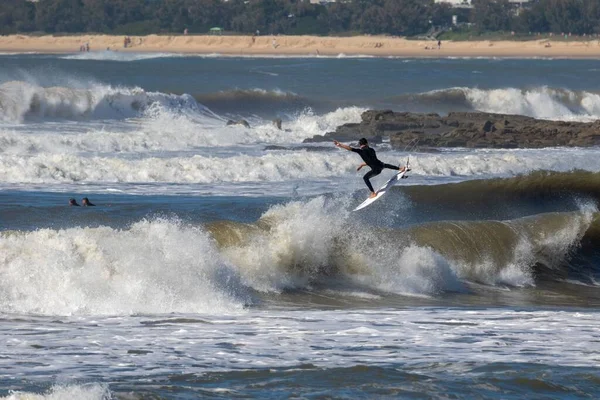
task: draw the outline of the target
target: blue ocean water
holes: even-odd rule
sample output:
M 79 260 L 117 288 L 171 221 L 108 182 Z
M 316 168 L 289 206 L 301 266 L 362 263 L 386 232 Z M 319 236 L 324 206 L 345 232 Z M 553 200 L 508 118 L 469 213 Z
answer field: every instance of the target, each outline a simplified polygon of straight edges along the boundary
M 598 274 L 599 270 L 597 206 L 599 162 L 595 148 L 489 149 L 392 150 L 387 141 L 375 147 L 380 158 L 391 164 L 411 159 L 411 176 L 361 213 L 350 211 L 367 196 L 356 156 L 326 143 L 303 143 L 304 139 L 332 131 L 341 124 L 360 121 L 361 112 L 371 108 L 426 112 L 487 111 L 569 121 L 594 121 L 600 117 L 600 88 L 595 80 L 600 60 L 336 58 L 253 58 L 100 52 L 71 55 L 0 55 L 0 343 L 0 396 L 11 399 L 280 398 L 595 398 L 599 392 Z M 80 204 L 86 196 L 95 207 L 68 206 L 69 198 Z M 385 172 L 374 180 L 377 187 L 390 177 Z M 250 126 L 226 124 L 244 119 Z M 281 131 L 272 119 L 282 119 Z

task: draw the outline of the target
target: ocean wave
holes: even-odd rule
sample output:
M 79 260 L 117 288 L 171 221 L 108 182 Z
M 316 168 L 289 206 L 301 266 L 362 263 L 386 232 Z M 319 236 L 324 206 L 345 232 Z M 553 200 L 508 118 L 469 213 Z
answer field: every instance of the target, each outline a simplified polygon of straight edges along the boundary
M 477 204 L 485 206 L 489 201 L 504 202 L 523 200 L 538 201 L 542 199 L 557 199 L 571 196 L 573 198 L 585 198 L 600 202 L 600 173 L 581 170 L 576 170 L 561 172 L 538 170 L 530 173 L 508 178 L 501 178 L 482 180 L 473 180 L 452 184 L 424 186 L 407 186 L 401 190 L 407 194 L 411 200 L 420 203 L 438 202 L 441 198 L 446 205 L 473 207 Z
M 230 153 L 220 156 L 197 149 L 183 154 L 176 152 L 172 154 L 123 155 L 90 155 L 57 151 L 52 153 L 30 153 L 31 147 L 23 148 L 24 154 L 14 154 L 17 150 L 10 142 L 5 146 L 13 151 L 4 150 L 0 159 L 0 179 L 6 183 L 85 183 L 110 182 L 133 183 L 206 183 L 279 182 L 297 179 L 317 179 L 333 177 L 340 179 L 351 179 L 354 187 L 362 187 L 362 181 L 356 174 L 357 159 L 352 154 L 335 150 L 318 152 L 288 150 L 248 154 Z M 411 156 L 412 178 L 411 182 L 429 178 L 445 178 L 461 181 L 476 178 L 508 177 L 543 169 L 548 171 L 567 172 L 575 168 L 596 173 L 600 171 L 600 162 L 594 152 L 583 151 L 566 159 L 562 150 L 553 151 L 525 152 L 498 151 L 471 154 L 451 153 L 444 155 L 421 154 Z M 382 159 L 392 161 L 396 156 L 402 161 L 407 154 L 395 153 L 386 154 L 381 152 Z M 376 184 L 383 181 L 383 176 L 375 179 Z M 0 139 L 0 149 L 6 145 Z
M 0 84 L 0 120 L 11 123 L 21 123 L 29 119 L 39 120 L 48 118 L 69 119 L 121 119 L 134 117 L 142 115 L 149 107 L 155 104 L 160 104 L 175 110 L 192 110 L 198 112 L 210 113 L 204 107 L 200 105 L 189 95 L 173 95 L 161 93 L 147 92 L 140 88 L 116 88 L 104 85 L 96 85 L 89 88 L 54 87 L 43 87 L 23 81 L 11 81 Z
M 47 315 L 82 315 L 186 312 L 193 313 L 202 312 L 209 313 L 241 310 L 250 300 L 247 291 L 240 281 L 238 275 L 214 248 L 211 238 L 202 230 L 176 221 L 159 219 L 150 221 L 144 220 L 134 224 L 128 229 L 119 230 L 106 227 L 92 228 L 74 228 L 61 230 L 43 229 L 31 232 L 11 231 L 0 233 L 0 247 L 2 251 L 0 293 L 0 311 L 7 312 L 37 313 Z
M 2 400 L 56 400 L 69 399 L 92 400 L 108 400 L 113 397 L 107 385 L 95 383 L 87 383 L 89 384 L 54 385 L 47 392 L 40 394 L 31 392 L 19 391 L 11 391 L 9 396 L 0 398 Z
M 203 227 L 191 226 L 172 219 L 141 220 L 124 229 L 102 228 L 40 229 L 32 232 L 8 231 L 0 233 L 1 264 L 0 307 L 1 312 L 35 313 L 47 315 L 152 314 L 175 312 L 238 312 L 253 301 L 252 292 L 281 293 L 290 290 L 315 288 L 378 294 L 385 293 L 415 296 L 436 296 L 449 292 L 466 292 L 472 283 L 505 288 L 536 286 L 546 282 L 561 282 L 567 277 L 598 276 L 597 263 L 584 263 L 590 247 L 583 244 L 597 240 L 600 229 L 595 207 L 584 207 L 574 212 L 550 213 L 504 221 L 444 221 L 405 227 L 387 228 L 365 225 L 350 210 L 347 200 L 320 197 L 273 206 L 254 223 L 242 223 L 228 220 L 212 222 Z M 588 265 L 588 271 L 581 270 L 580 265 Z
M 69 135 L 60 133 L 61 128 L 55 125 L 50 126 L 47 134 L 38 129 L 28 135 L 22 135 L 3 128 L 0 132 L 1 151 L 13 151 L 7 149 L 29 149 L 33 152 L 44 151 L 88 151 L 125 151 L 182 150 L 204 146 L 227 146 L 235 144 L 264 143 L 293 143 L 336 128 L 344 123 L 359 122 L 364 109 L 356 107 L 337 108 L 325 113 L 318 113 L 306 105 L 307 101 L 291 93 L 257 89 L 233 91 L 197 96 L 201 103 L 188 94 L 179 95 L 156 92 L 148 92 L 140 88 L 126 88 L 98 85 L 88 88 L 52 87 L 46 88 L 23 81 L 13 81 L 0 84 L 0 120 L 11 124 L 61 119 L 70 120 L 101 120 L 107 124 L 99 131 L 92 125 L 82 125 L 83 132 L 75 133 L 71 125 L 67 130 Z M 283 129 L 278 129 L 272 120 L 254 116 L 248 118 L 251 129 L 239 125 L 225 126 L 228 119 L 222 113 L 252 112 L 251 108 L 270 109 L 274 116 L 280 115 L 283 123 Z M 110 126 L 116 122 L 126 122 L 127 126 Z M 214 112 L 202 102 L 221 109 Z
M 594 219 L 595 207 L 587 208 L 577 212 L 544 214 L 533 217 L 504 221 L 469 221 L 428 223 L 408 228 L 385 229 L 353 225 L 353 220 L 346 208 L 335 202 L 327 203 L 322 197 L 305 202 L 294 202 L 272 208 L 255 224 L 243 224 L 227 221 L 211 223 L 207 228 L 217 241 L 224 256 L 237 267 L 247 283 L 256 290 L 273 291 L 316 285 L 325 285 L 347 280 L 376 289 L 394 293 L 430 296 L 445 292 L 466 290 L 465 281 L 516 287 L 536 285 L 536 272 L 543 267 L 561 277 L 567 273 L 572 249 L 577 247 Z
M 506 114 L 523 115 L 541 119 L 557 120 L 590 121 L 600 118 L 600 94 L 587 91 L 576 91 L 565 89 L 544 86 L 529 88 L 515 88 L 483 89 L 467 87 L 455 87 L 399 96 L 386 100 L 392 104 L 406 106 L 409 110 L 446 113 L 452 111 L 476 111 Z
M 260 119 L 251 121 L 251 129 L 240 125 L 226 126 L 226 121 L 204 109 L 199 112 L 180 112 L 162 104 L 156 103 L 146 108 L 142 117 L 126 123 L 82 126 L 80 133 L 71 126 L 67 126 L 64 133 L 55 131 L 56 127 L 48 131 L 37 129 L 25 135 L 11 127 L 0 127 L 0 154 L 62 154 L 86 152 L 119 153 L 139 153 L 192 150 L 197 151 L 199 147 L 230 146 L 238 144 L 274 143 L 279 144 L 297 143 L 308 137 L 335 129 L 336 125 L 359 120 L 363 109 L 355 108 L 345 108 L 321 115 L 317 115 L 310 110 L 305 110 L 282 124 L 284 129 L 278 129 L 272 122 Z
M 340 175 L 349 170 L 355 169 L 356 162 L 339 154 L 335 158 L 335 162 L 330 158 L 325 158 L 319 154 L 308 152 L 294 152 L 289 154 L 266 154 L 261 156 L 241 155 L 223 158 L 195 155 L 188 157 L 176 157 L 168 158 L 150 157 L 139 159 L 104 157 L 87 157 L 74 154 L 55 154 L 28 156 L 24 157 L 9 155 L 0 158 L 0 179 L 7 183 L 82 183 L 86 182 L 157 183 L 197 183 L 238 182 L 258 182 L 281 181 L 310 177 L 314 178 Z
M 194 95 L 194 98 L 200 103 L 220 113 L 238 114 L 242 113 L 245 115 L 270 113 L 271 114 L 290 112 L 294 112 L 308 108 L 313 108 L 318 105 L 318 102 L 307 99 L 292 92 L 286 92 L 278 90 L 266 90 L 258 88 L 252 89 L 235 89 L 211 93 L 206 93 Z
M 153 53 L 146 53 L 124 52 L 107 50 L 105 51 L 82 52 L 59 57 L 68 60 L 82 60 L 105 61 L 132 62 L 160 58 L 169 58 L 186 57 L 186 54 L 161 52 Z

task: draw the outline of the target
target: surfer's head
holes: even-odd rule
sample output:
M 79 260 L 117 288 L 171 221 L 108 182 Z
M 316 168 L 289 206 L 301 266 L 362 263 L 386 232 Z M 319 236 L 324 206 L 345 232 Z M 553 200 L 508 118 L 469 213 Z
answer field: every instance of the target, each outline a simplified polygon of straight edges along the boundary
M 368 142 L 366 138 L 362 138 L 360 139 L 359 139 L 358 143 L 361 147 L 363 146 L 367 146 L 368 144 Z

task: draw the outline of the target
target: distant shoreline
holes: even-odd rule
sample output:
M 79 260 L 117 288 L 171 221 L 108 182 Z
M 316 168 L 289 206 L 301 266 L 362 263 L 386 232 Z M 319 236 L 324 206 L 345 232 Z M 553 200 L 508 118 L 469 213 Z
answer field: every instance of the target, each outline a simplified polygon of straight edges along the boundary
M 77 53 L 81 47 L 88 43 L 91 51 L 110 51 L 141 53 L 179 53 L 204 55 L 211 54 L 235 56 L 341 56 L 408 57 L 438 58 L 453 57 L 556 58 L 600 58 L 600 40 L 578 41 L 553 41 L 549 38 L 529 41 L 442 41 L 439 49 L 437 41 L 421 40 L 413 40 L 384 36 L 329 37 L 309 36 L 245 36 L 181 35 L 171 36 L 165 35 L 131 36 L 130 46 L 124 48 L 124 35 L 89 35 L 84 34 L 69 36 L 38 36 L 16 35 L 0 36 L 0 52 L 19 53 Z

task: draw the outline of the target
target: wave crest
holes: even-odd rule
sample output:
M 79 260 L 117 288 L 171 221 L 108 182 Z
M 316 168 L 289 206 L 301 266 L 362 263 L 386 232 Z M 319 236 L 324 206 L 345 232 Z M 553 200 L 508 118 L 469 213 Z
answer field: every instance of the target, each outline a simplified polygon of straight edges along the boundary
M 64 119 L 120 119 L 138 116 L 152 105 L 158 103 L 166 105 L 173 109 L 202 109 L 190 95 L 181 96 L 147 92 L 140 88 L 116 88 L 100 85 L 84 89 L 64 87 L 43 87 L 22 81 L 11 81 L 0 84 L 0 120 L 11 123 L 21 123 L 29 119 L 59 118 Z
M 512 88 L 484 89 L 468 87 L 455 87 L 414 94 L 398 96 L 388 101 L 412 111 L 447 113 L 453 111 L 477 111 L 504 114 L 524 115 L 540 119 L 558 120 L 591 121 L 600 118 L 600 94 L 587 91 L 576 91 L 565 89 L 543 86 L 528 88 Z
M 240 268 L 240 272 L 253 288 L 265 291 L 279 291 L 289 288 L 306 287 L 350 281 L 376 290 L 413 295 L 435 295 L 443 292 L 464 290 L 464 280 L 490 285 L 528 286 L 536 284 L 536 274 L 540 267 L 562 277 L 571 267 L 568 261 L 572 250 L 577 247 L 592 223 L 595 209 L 566 213 L 551 213 L 538 216 L 506 221 L 471 221 L 430 223 L 408 228 L 385 229 L 356 226 L 347 209 L 335 201 L 327 202 L 321 197 L 307 202 L 295 202 L 274 208 L 268 212 L 255 224 L 239 224 L 231 222 L 219 222 L 211 224 L 208 229 L 219 244 L 225 257 Z

